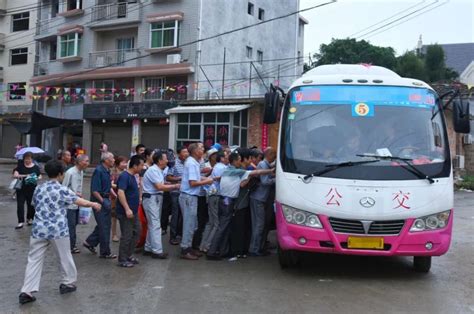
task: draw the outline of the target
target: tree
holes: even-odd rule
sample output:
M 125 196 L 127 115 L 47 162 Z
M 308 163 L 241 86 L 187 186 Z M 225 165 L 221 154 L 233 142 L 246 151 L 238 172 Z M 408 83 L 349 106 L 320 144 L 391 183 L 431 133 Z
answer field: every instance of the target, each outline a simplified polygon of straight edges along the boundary
M 331 44 L 322 44 L 320 47 L 320 53 L 313 56 L 318 60 L 311 67 L 327 64 L 336 64 L 341 63 L 352 64 L 367 63 L 382 66 L 393 70 L 396 68 L 397 62 L 394 49 L 390 47 L 381 47 L 375 46 L 364 40 L 358 41 L 355 39 L 332 39 Z
M 427 46 L 426 52 L 424 56 L 425 67 L 429 82 L 434 82 L 445 79 L 446 73 L 446 69 L 444 52 L 443 48 L 439 45 L 435 44 L 436 45 L 431 45 Z
M 423 60 L 421 59 L 413 52 L 408 51 L 404 54 L 398 58 L 398 64 L 396 72 L 400 75 L 404 77 L 413 78 L 425 81 L 427 80 L 427 77 Z

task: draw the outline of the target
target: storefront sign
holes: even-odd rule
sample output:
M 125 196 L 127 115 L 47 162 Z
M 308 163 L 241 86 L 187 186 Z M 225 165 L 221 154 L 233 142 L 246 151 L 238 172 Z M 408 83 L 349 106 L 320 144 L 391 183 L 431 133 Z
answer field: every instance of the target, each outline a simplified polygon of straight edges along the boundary
M 262 124 L 262 139 L 261 146 L 262 150 L 265 150 L 268 146 L 268 125 L 266 124 Z
M 106 119 L 110 120 L 119 119 L 132 119 L 155 118 L 166 118 L 167 116 L 165 110 L 173 108 L 177 106 L 174 102 L 173 104 L 169 101 L 162 101 L 160 102 L 153 102 L 131 103 L 124 102 L 84 104 L 83 115 L 84 119 L 93 120 L 97 120 Z
M 140 127 L 141 121 L 138 119 L 134 119 L 132 122 L 132 148 L 138 145 L 140 141 Z

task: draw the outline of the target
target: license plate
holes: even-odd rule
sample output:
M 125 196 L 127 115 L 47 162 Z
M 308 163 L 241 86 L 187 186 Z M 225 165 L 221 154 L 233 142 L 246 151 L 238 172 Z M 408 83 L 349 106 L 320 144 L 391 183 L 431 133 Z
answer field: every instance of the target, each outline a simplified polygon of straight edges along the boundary
M 349 249 L 375 249 L 380 250 L 384 249 L 384 239 L 381 237 L 355 237 L 349 236 L 348 239 L 347 244 Z

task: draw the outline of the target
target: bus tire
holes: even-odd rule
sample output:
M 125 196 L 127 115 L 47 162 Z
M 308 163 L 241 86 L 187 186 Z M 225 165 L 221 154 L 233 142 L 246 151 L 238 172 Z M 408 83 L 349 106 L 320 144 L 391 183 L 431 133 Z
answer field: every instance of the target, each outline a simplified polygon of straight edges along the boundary
M 298 265 L 300 260 L 298 252 L 293 251 L 289 250 L 283 250 L 279 245 L 278 248 L 278 258 L 280 265 L 282 269 L 290 268 L 294 267 Z
M 428 273 L 429 272 L 431 267 L 431 263 L 432 257 L 430 256 L 415 256 L 414 258 L 413 265 L 416 272 L 424 273 Z

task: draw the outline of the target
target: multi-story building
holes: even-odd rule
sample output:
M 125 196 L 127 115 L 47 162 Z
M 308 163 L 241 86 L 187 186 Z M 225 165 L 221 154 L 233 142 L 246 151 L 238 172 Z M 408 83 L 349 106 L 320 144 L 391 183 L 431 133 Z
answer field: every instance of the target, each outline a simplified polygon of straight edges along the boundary
M 0 0 L 0 157 L 12 157 L 15 152 L 15 146 L 20 143 L 24 145 L 28 142 L 29 138 L 20 134 L 8 121 L 10 120 L 27 121 L 30 115 L 31 105 L 31 101 L 27 94 L 27 88 L 25 88 L 33 74 L 34 58 L 34 33 L 36 21 L 37 0 Z
M 241 145 L 259 144 L 249 136 L 251 125 L 257 125 L 263 108 L 255 102 L 255 98 L 262 97 L 269 83 L 277 83 L 285 87 L 302 71 L 303 35 L 305 20 L 297 15 L 212 38 L 221 33 L 260 22 L 298 10 L 299 1 L 287 0 L 276 4 L 271 0 L 190 0 L 40 0 L 36 33 L 37 51 L 34 76 L 31 80 L 33 87 L 34 109 L 49 116 L 71 119 L 80 119 L 83 123 L 45 131 L 44 147 L 52 153 L 61 147 L 65 148 L 77 142 L 93 155 L 93 160 L 97 161 L 100 142 L 106 142 L 111 150 L 119 154 L 129 154 L 132 146 L 140 142 L 153 147 L 174 147 L 195 140 Z

